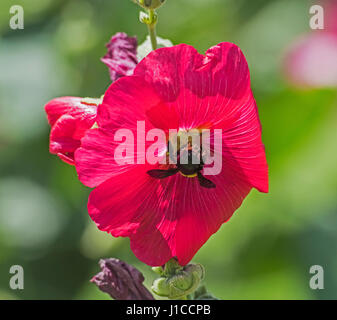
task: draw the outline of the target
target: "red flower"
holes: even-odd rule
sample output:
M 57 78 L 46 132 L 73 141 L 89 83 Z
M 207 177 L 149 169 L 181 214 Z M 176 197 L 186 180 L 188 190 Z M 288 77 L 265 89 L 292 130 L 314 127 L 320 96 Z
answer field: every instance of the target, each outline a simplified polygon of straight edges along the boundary
M 86 99 L 75 97 L 63 97 L 54 99 L 46 104 L 45 109 L 49 123 L 51 127 L 50 140 L 50 153 L 58 155 L 63 161 L 74 166 L 74 153 L 81 143 L 81 139 L 87 130 L 93 127 L 96 119 L 97 111 L 97 105 L 99 104 L 99 100 L 91 99 Z
M 110 41 L 106 46 L 108 50 L 107 54 L 100 60 L 107 65 L 109 69 L 111 79 L 113 82 L 121 77 L 125 76 L 132 75 L 133 72 L 138 62 L 137 57 L 137 37 L 128 37 L 128 35 L 124 33 L 118 33 L 112 37 Z
M 268 172 L 264 148 L 261 139 L 261 129 L 255 101 L 250 86 L 250 78 L 247 63 L 240 49 L 232 43 L 222 43 L 206 51 L 206 56 L 201 55 L 192 47 L 184 44 L 168 48 L 162 48 L 152 52 L 137 65 L 133 76 L 121 78 L 110 86 L 98 108 L 97 124 L 99 128 L 88 131 L 82 141 L 81 147 L 75 153 L 76 167 L 80 180 L 89 187 L 96 187 L 90 195 L 88 205 L 89 214 L 100 229 L 116 236 L 130 237 L 132 250 L 138 258 L 149 265 L 155 266 L 162 265 L 175 256 L 181 265 L 187 264 L 198 250 L 219 227 L 230 218 L 253 187 L 263 192 L 268 192 Z M 217 187 L 204 189 L 199 183 L 198 179 L 176 174 L 164 179 L 155 179 L 148 174 L 150 169 L 158 169 L 160 165 L 140 164 L 118 165 L 114 158 L 114 153 L 119 143 L 114 141 L 114 135 L 117 129 L 126 128 L 136 133 L 137 120 L 145 121 L 146 129 L 159 128 L 166 132 L 170 129 L 187 130 L 197 128 L 222 129 L 222 168 L 221 173 L 210 178 Z M 162 149 L 166 151 L 167 145 L 161 145 Z

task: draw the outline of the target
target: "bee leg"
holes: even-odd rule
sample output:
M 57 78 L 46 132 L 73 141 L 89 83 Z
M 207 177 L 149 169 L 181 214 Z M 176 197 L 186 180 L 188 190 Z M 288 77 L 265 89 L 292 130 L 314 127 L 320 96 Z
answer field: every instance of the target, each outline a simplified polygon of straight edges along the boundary
M 204 187 L 205 188 L 211 189 L 216 187 L 216 185 L 210 180 L 204 177 L 200 171 L 198 173 L 198 178 L 200 186 Z
M 147 173 L 150 177 L 158 179 L 163 179 L 171 176 L 175 174 L 180 170 L 176 169 L 164 170 L 157 169 L 153 169 L 155 170 L 151 170 L 147 171 Z

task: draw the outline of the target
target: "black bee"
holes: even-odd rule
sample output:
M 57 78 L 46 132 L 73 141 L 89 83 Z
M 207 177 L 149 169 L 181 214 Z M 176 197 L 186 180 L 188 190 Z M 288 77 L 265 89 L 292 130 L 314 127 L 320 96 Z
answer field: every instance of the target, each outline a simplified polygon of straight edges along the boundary
M 204 163 L 202 157 L 202 150 L 194 150 L 190 144 L 185 148 L 180 149 L 177 155 L 176 163 L 177 163 L 175 168 L 165 170 L 157 169 L 147 171 L 147 174 L 152 177 L 158 179 L 163 179 L 174 175 L 179 172 L 185 176 L 192 177 L 194 176 L 198 178 L 199 183 L 202 187 L 211 189 L 217 186 L 211 181 L 203 176 L 201 172 L 204 166 Z M 188 153 L 187 154 L 188 159 L 187 164 L 181 164 L 180 160 L 184 154 Z M 168 150 L 173 150 L 172 148 Z M 171 160 L 172 158 L 170 154 Z

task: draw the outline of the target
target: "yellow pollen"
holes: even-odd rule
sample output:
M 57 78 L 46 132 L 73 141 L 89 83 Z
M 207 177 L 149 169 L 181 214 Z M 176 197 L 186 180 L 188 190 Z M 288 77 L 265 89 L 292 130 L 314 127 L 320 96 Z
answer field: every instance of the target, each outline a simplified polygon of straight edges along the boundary
M 192 174 L 190 175 L 186 175 L 181 172 L 178 172 L 183 176 L 189 178 L 193 178 L 197 176 L 197 173 Z

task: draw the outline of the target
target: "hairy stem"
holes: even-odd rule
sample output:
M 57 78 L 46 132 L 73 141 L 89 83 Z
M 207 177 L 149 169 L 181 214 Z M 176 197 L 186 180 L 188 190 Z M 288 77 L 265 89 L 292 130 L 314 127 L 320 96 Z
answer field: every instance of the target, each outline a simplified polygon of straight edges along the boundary
M 155 12 L 153 9 L 149 9 L 148 13 L 149 15 L 149 22 L 147 25 L 152 47 L 152 50 L 156 50 L 157 48 L 157 43 L 156 28 L 157 20 L 156 22 Z

